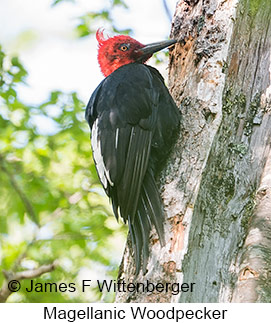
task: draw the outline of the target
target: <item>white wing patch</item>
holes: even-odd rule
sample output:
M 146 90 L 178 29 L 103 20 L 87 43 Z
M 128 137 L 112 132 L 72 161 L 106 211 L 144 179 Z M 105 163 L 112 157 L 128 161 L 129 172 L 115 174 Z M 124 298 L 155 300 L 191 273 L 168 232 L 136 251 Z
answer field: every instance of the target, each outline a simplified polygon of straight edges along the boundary
M 98 118 L 94 123 L 92 128 L 91 137 L 91 143 L 93 154 L 94 159 L 96 166 L 100 179 L 105 189 L 106 189 L 108 185 L 108 181 L 111 186 L 114 186 L 114 184 L 111 180 L 109 172 L 110 171 L 106 169 L 101 151 L 101 145 L 99 136 L 98 131 Z
M 119 130 L 119 128 L 117 128 L 116 131 L 115 144 L 115 148 L 117 151 L 118 144 Z

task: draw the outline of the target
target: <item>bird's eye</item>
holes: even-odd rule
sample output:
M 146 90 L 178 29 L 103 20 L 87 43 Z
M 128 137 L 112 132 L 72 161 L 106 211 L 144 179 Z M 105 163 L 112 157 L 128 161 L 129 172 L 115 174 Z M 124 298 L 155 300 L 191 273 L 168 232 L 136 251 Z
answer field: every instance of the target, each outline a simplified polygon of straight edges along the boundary
M 124 52 L 128 50 L 129 49 L 129 45 L 127 44 L 121 44 L 119 48 L 120 50 Z

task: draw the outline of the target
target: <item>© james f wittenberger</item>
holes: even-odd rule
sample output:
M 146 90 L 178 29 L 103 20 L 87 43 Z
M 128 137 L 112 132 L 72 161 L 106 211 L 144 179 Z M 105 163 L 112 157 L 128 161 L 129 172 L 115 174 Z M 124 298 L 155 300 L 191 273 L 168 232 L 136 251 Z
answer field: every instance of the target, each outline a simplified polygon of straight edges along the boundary
M 160 293 L 166 293 L 170 292 L 172 295 L 176 295 L 182 292 L 193 292 L 195 283 L 184 283 L 154 282 L 147 280 L 144 282 L 139 282 L 135 283 L 131 282 L 127 283 L 123 280 L 94 280 L 96 281 L 88 280 L 82 280 L 81 284 L 71 283 L 60 283 L 48 282 L 44 283 L 38 282 L 37 284 L 34 280 L 30 280 L 28 286 L 24 287 L 26 292 L 46 292 L 50 293 L 61 292 L 63 293 L 68 292 L 74 292 L 78 290 L 82 292 L 86 291 L 91 287 L 96 284 L 100 292 L 124 292 L 153 293 L 151 292 Z M 19 282 L 14 280 L 9 282 L 9 288 L 12 292 L 16 292 L 20 290 L 21 286 Z

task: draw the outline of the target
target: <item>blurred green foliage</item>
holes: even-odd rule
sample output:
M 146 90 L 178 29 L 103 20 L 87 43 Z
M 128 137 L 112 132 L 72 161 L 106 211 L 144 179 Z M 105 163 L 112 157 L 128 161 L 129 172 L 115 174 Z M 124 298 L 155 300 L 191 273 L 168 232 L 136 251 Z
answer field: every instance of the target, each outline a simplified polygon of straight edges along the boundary
M 86 13 L 78 18 L 78 23 L 76 27 L 76 30 L 78 37 L 84 37 L 96 33 L 97 27 L 103 26 L 107 30 L 115 33 L 124 34 L 131 34 L 133 30 L 129 28 L 123 29 L 118 28 L 116 22 L 113 18 L 114 10 L 117 7 L 121 7 L 128 10 L 128 7 L 124 0 L 109 0 L 103 2 L 106 3 L 102 6 L 100 10 L 96 11 L 91 11 Z M 57 5 L 62 2 L 77 2 L 74 0 L 53 0 L 52 5 L 53 6 Z
M 82 293 L 79 287 L 83 279 L 94 280 L 99 279 L 116 279 L 121 252 L 128 229 L 116 221 L 112 214 L 111 207 L 98 179 L 91 154 L 88 126 L 84 119 L 85 106 L 76 93 L 64 93 L 58 90 L 50 93 L 48 100 L 37 106 L 27 106 L 19 99 L 16 86 L 26 82 L 27 72 L 18 57 L 7 57 L 0 46 L 0 225 L 0 290 L 4 280 L 2 270 L 21 271 L 34 268 L 57 261 L 58 265 L 55 270 L 34 279 L 34 282 L 75 283 L 78 288 L 76 293 L 46 292 L 25 292 L 25 287 L 30 285 L 29 280 L 23 280 L 20 292 L 14 293 L 8 298 L 8 302 L 92 302 L 99 301 L 110 302 L 114 300 L 114 293 L 101 294 L 97 289 L 97 283 L 90 287 L 88 292 Z M 103 26 L 108 31 L 130 35 L 131 29 L 119 30 L 112 19 L 115 6 L 129 9 L 123 0 L 108 0 L 100 11 L 87 13 L 79 17 L 76 29 L 78 37 L 84 37 L 94 33 L 98 27 Z M 163 52 L 155 55 L 155 63 L 161 63 L 166 56 Z M 59 5 L 65 1 L 76 2 L 76 0 L 52 0 L 52 6 Z M 40 124 L 48 125 L 48 131 L 42 131 Z
M 117 246 L 122 247 L 126 229 L 117 223 L 112 215 L 110 206 L 100 185 L 91 156 L 89 130 L 84 118 L 84 105 L 75 93 L 66 94 L 59 91 L 52 92 L 48 100 L 39 106 L 27 106 L 19 100 L 16 90 L 17 84 L 25 82 L 27 73 L 17 57 L 8 58 L 1 48 L 0 53 L 0 215 L 0 269 L 20 271 L 39 267 L 41 265 L 58 261 L 57 269 L 36 279 L 35 282 L 63 282 L 80 284 L 82 279 L 112 279 L 116 277 L 119 264 L 113 256 Z M 114 294 L 100 295 L 95 286 L 87 293 L 25 293 L 23 288 L 9 297 L 9 301 L 40 302 L 98 301 L 102 298 L 106 301 L 113 301 Z M 49 119 L 54 129 L 45 134 L 40 133 L 39 122 L 48 122 Z M 2 272 L 0 272 L 0 288 L 4 279 Z M 30 285 L 28 280 L 22 282 L 22 286 Z M 34 121 L 38 117 L 39 123 Z

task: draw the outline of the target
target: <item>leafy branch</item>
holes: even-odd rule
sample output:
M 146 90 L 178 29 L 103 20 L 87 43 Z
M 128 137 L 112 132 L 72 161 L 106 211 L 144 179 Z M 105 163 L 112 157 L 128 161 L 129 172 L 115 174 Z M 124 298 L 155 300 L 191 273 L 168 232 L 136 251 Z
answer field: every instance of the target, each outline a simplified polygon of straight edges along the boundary
M 13 281 L 18 282 L 24 279 L 32 279 L 38 277 L 40 277 L 42 274 L 50 272 L 54 270 L 56 266 L 56 262 L 55 260 L 52 264 L 43 265 L 37 268 L 29 270 L 17 272 L 9 271 L 2 270 L 4 271 L 2 271 L 5 277 L 5 280 L 1 289 L 0 290 L 0 303 L 4 303 L 7 299 L 12 293 L 13 292 L 10 283 Z
M 24 205 L 27 212 L 28 212 L 29 216 L 33 222 L 34 221 L 37 225 L 39 225 L 38 218 L 32 205 L 30 201 L 26 195 L 22 190 L 16 181 L 13 175 L 7 168 L 5 164 L 4 158 L 1 154 L 0 157 L 0 168 L 6 175 L 9 179 L 11 185 L 18 195 Z

